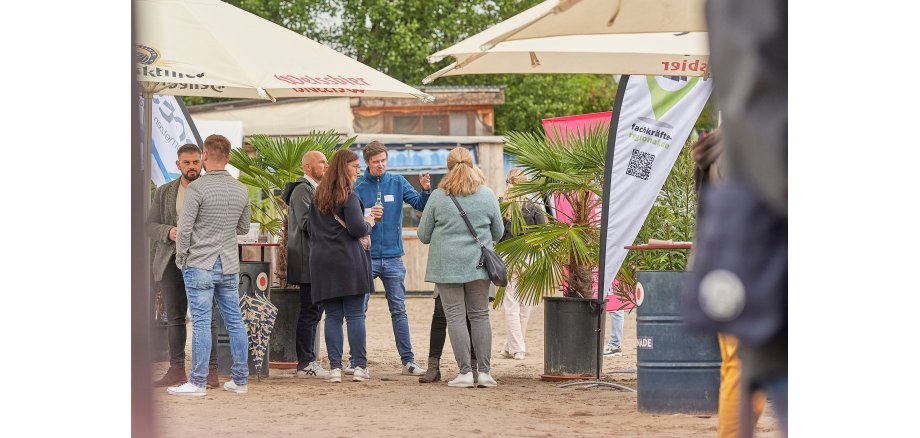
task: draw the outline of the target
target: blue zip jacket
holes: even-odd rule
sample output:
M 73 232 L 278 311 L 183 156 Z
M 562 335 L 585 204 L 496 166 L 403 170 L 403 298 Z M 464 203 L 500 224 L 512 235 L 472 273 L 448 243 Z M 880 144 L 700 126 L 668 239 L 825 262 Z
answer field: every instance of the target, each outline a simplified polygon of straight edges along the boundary
M 402 175 L 386 172 L 380 177 L 372 176 L 367 167 L 362 176 L 357 179 L 354 187 L 354 191 L 364 204 L 367 209 L 376 204 L 377 193 L 380 193 L 384 211 L 382 220 L 377 222 L 373 228 L 371 236 L 372 243 L 370 253 L 373 259 L 400 257 L 404 255 L 402 239 L 402 202 L 409 203 L 415 210 L 423 211 L 431 192 L 418 192 L 412 186 Z

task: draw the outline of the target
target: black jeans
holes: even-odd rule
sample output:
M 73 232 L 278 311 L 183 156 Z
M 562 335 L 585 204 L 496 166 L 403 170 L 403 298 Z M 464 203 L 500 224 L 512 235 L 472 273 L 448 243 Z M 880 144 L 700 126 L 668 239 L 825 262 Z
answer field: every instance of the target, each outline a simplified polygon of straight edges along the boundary
M 440 360 L 447 334 L 447 321 L 440 296 L 435 298 L 435 305 L 431 323 L 430 336 L 429 356 Z M 471 342 L 471 359 L 476 361 L 476 353 Z M 468 316 L 466 321 L 468 333 L 471 329 L 471 325 Z
M 315 344 L 317 335 L 316 330 L 318 323 L 321 319 L 323 312 L 323 308 L 322 303 L 313 304 L 311 296 L 311 284 L 300 284 L 300 310 L 295 334 L 296 350 L 298 361 L 297 369 L 302 369 L 308 366 L 312 362 L 316 360 Z
M 161 279 L 160 284 L 163 289 L 163 295 L 167 319 L 167 335 L 169 348 L 170 366 L 185 366 L 185 350 L 187 335 L 186 317 L 188 310 L 188 303 L 185 286 L 182 274 L 175 263 L 175 256 L 173 256 L 168 263 Z M 212 347 L 209 362 L 209 367 L 217 367 L 217 333 L 215 321 L 216 317 L 211 319 L 211 335 Z M 212 314 L 217 314 L 216 306 Z

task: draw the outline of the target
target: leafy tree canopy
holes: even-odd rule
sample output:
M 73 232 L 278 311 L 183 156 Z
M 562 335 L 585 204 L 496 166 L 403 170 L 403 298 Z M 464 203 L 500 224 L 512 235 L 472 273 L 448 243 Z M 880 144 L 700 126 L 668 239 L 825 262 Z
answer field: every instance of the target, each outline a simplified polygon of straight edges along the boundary
M 437 64 L 429 64 L 426 59 L 428 55 L 458 42 L 537 4 L 541 0 L 471 0 L 459 2 L 452 0 L 228 0 L 232 4 L 333 48 L 410 85 L 419 85 L 424 77 L 447 65 L 451 60 L 446 59 Z M 541 118 L 611 110 L 616 92 L 616 85 L 611 75 L 472 75 L 437 79 L 433 85 L 494 85 L 505 86 L 506 103 L 496 107 L 496 134 L 505 134 L 511 131 L 541 130 Z M 199 104 L 216 100 L 203 98 L 183 98 L 187 104 Z

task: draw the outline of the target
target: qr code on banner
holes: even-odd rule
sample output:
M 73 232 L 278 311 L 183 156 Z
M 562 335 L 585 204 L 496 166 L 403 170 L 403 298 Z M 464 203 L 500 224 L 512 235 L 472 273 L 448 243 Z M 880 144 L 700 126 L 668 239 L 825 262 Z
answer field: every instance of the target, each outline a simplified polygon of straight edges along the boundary
M 633 149 L 631 158 L 628 164 L 627 174 L 644 180 L 648 180 L 654 159 L 656 158 L 654 154 L 642 152 L 636 149 Z

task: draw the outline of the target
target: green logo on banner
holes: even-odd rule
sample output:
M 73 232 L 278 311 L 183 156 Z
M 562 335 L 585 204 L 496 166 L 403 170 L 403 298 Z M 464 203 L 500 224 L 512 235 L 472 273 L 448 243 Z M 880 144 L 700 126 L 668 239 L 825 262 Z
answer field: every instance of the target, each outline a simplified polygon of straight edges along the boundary
M 647 82 L 651 97 L 653 111 L 657 119 L 660 119 L 689 93 L 700 79 L 699 77 L 694 77 L 687 81 L 685 85 L 678 89 L 673 91 L 666 90 L 660 86 L 654 76 L 646 76 Z

